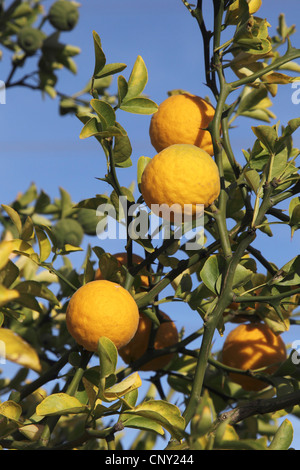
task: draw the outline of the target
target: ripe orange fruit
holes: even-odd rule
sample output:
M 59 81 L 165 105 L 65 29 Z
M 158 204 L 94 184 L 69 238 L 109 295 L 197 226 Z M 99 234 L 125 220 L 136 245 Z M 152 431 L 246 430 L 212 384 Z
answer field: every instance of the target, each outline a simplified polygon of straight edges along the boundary
M 152 158 L 146 166 L 142 175 L 140 188 L 145 202 L 155 215 L 161 215 L 161 211 L 158 206 L 165 204 L 170 209 L 173 205 L 174 214 L 190 214 L 194 216 L 197 212 L 197 206 L 202 204 L 206 207 L 213 203 L 220 193 L 220 178 L 218 168 L 212 157 L 205 151 L 194 145 L 188 144 L 175 144 L 163 150 Z M 172 221 L 172 214 L 167 214 Z M 163 213 L 162 218 L 166 218 Z
M 252 323 L 250 324 L 242 324 L 238 326 L 229 333 L 225 340 L 222 351 L 222 362 L 226 365 L 235 368 L 245 370 L 254 370 L 270 366 L 263 373 L 270 374 L 274 373 L 278 368 L 279 364 L 286 359 L 286 347 L 281 337 L 274 334 L 270 328 L 264 323 Z M 236 373 L 228 373 L 232 381 L 241 385 L 245 390 L 252 391 L 258 391 L 267 387 L 267 383 L 257 379 L 244 375 Z
M 110 339 L 118 349 L 127 344 L 132 338 L 136 332 L 139 321 L 139 311 L 135 301 L 128 291 L 118 284 L 105 280 L 96 280 L 88 283 L 79 288 L 73 295 L 70 300 L 66 312 L 66 323 L 68 331 L 75 340 L 79 344 L 89 351 L 97 351 L 98 341 L 100 337 L 104 336 Z
M 117 253 L 113 255 L 117 260 L 120 267 L 123 265 L 127 265 L 127 253 L 125 252 L 123 253 Z M 147 275 L 141 275 L 141 284 L 144 288 L 149 286 L 149 279 Z M 132 262 L 137 265 L 141 263 L 143 260 L 141 256 L 134 254 L 132 256 Z M 99 267 L 96 271 L 95 276 L 95 280 L 99 280 L 103 279 L 102 274 L 100 270 L 100 268 Z M 143 268 L 142 272 L 146 270 L 144 269 Z
M 149 132 L 151 142 L 156 151 L 159 152 L 173 144 L 192 144 L 203 149 L 211 155 L 214 153 L 211 135 L 207 128 L 214 116 L 215 110 L 213 106 L 201 97 L 188 93 L 184 93 L 170 96 L 160 104 L 156 113 L 152 115 Z
M 120 356 L 126 364 L 130 364 L 140 358 L 147 350 L 149 344 L 152 322 L 145 314 L 140 313 L 139 325 L 135 335 L 129 343 L 118 351 Z M 171 346 L 178 342 L 178 332 L 174 323 L 167 314 L 160 312 L 164 321 L 160 325 L 156 330 L 154 342 L 154 347 L 156 350 Z M 140 367 L 140 370 L 146 371 L 162 369 L 164 367 L 169 363 L 173 356 L 173 354 L 168 354 L 156 358 Z

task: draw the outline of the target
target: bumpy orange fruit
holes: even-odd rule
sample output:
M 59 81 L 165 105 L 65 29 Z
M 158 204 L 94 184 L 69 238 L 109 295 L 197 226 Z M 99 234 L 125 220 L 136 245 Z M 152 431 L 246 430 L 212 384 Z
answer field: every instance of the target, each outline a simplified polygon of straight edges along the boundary
M 197 212 L 197 205 L 203 205 L 206 207 L 213 203 L 220 193 L 220 178 L 218 168 L 212 157 L 202 149 L 190 144 L 175 144 L 163 150 L 152 158 L 147 165 L 142 175 L 140 188 L 145 202 L 155 215 L 161 215 L 161 210 L 158 206 L 165 205 L 169 208 L 173 206 L 174 210 L 174 214 L 178 213 L 190 215 L 195 215 Z
M 152 322 L 145 314 L 140 313 L 139 325 L 136 333 L 132 340 L 124 347 L 119 350 L 119 354 L 126 364 L 130 364 L 140 358 L 146 351 L 149 344 Z M 157 329 L 155 334 L 154 345 L 154 349 L 160 349 L 174 345 L 178 342 L 178 332 L 174 323 L 167 314 L 161 312 L 162 316 L 164 320 Z M 164 367 L 169 363 L 173 356 L 173 354 L 166 354 L 151 360 L 139 368 L 141 370 L 146 371 L 162 369 Z
M 269 327 L 263 323 L 252 323 L 250 324 L 241 324 L 230 332 L 225 340 L 222 351 L 222 362 L 226 365 L 235 368 L 245 370 L 254 370 L 266 367 L 268 368 L 262 372 L 270 375 L 276 371 L 280 363 L 286 359 L 286 348 L 281 336 L 275 335 Z M 268 386 L 267 382 L 244 375 L 236 373 L 229 373 L 231 380 L 240 385 L 246 390 L 251 391 L 258 391 Z
M 104 336 L 110 339 L 118 349 L 126 345 L 134 336 L 138 327 L 139 321 L 139 311 L 135 301 L 128 291 L 118 284 L 107 280 L 97 280 L 88 283 L 81 287 L 74 293 L 69 302 L 66 313 L 66 323 L 68 331 L 75 340 L 79 344 L 89 351 L 97 351 L 98 343 L 99 338 Z
M 127 265 L 127 253 L 125 252 L 123 253 L 117 253 L 113 255 L 117 260 L 120 267 L 123 265 Z M 144 259 L 142 257 L 136 254 L 132 254 L 132 262 L 137 265 L 141 263 Z M 149 286 L 149 279 L 147 275 L 141 275 L 141 284 L 144 288 Z M 101 272 L 99 267 L 96 271 L 95 276 L 95 280 L 99 280 L 103 279 L 102 273 Z
M 157 153 L 173 144 L 179 144 L 183 143 L 196 145 L 212 155 L 214 153 L 210 131 L 206 130 L 213 118 L 215 113 L 215 109 L 212 105 L 202 98 L 189 93 L 185 93 L 170 96 L 160 104 L 156 113 L 152 115 L 149 132 L 150 140 Z

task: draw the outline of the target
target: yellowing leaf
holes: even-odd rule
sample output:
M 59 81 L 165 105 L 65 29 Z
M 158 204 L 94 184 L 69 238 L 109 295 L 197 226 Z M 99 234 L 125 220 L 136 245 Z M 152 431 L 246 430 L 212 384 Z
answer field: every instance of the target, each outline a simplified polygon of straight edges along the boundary
M 225 21 L 226 24 L 234 25 L 239 23 L 244 15 L 248 14 L 252 15 L 258 11 L 262 4 L 262 0 L 247 0 L 248 6 L 248 12 L 247 7 L 245 0 L 235 0 L 228 8 Z
M 14 421 L 18 421 L 22 413 L 22 407 L 18 404 L 11 400 L 9 400 L 0 404 L 0 415 L 4 416 L 9 419 Z
M 141 378 L 137 372 L 135 372 L 125 379 L 119 383 L 118 383 L 107 389 L 103 392 L 103 394 L 106 400 L 110 401 L 115 400 L 136 389 L 140 387 L 142 384 Z
M 9 289 L 2 285 L 0 285 L 0 306 L 3 306 L 8 303 L 20 297 L 20 293 L 17 290 L 13 289 Z
M 16 227 L 18 231 L 19 235 L 21 235 L 22 229 L 22 223 L 19 215 L 14 209 L 9 206 L 2 204 L 2 208 L 6 211 L 12 221 Z
M 12 241 L 6 241 L 0 243 L 0 269 L 4 268 L 6 265 L 13 250 L 13 245 Z
M 78 251 L 82 251 L 84 250 L 80 247 L 71 245 L 72 244 L 65 244 L 64 247 L 64 249 L 61 254 L 66 253 L 74 252 Z
M 5 358 L 10 361 L 31 369 L 37 372 L 41 372 L 41 366 L 39 358 L 36 351 L 22 338 L 17 334 L 10 330 L 6 328 L 0 328 L 0 342 L 2 341 L 4 345 Z
M 288 84 L 300 80 L 300 77 L 291 77 L 285 74 L 276 72 L 273 72 L 262 76 L 261 79 L 264 82 L 272 84 Z
M 23 240 L 19 239 L 13 239 L 15 240 L 8 241 L 4 241 L 3 244 L 7 244 L 11 243 L 13 244 L 12 249 L 13 247 L 13 251 L 30 256 L 34 255 L 35 254 L 34 250 L 30 244 Z
M 87 411 L 87 407 L 81 403 L 78 399 L 74 397 L 64 393 L 58 393 L 47 396 L 36 408 L 36 415 L 40 416 L 61 415 L 74 414 Z
M 18 430 L 27 438 L 32 441 L 36 441 L 40 439 L 41 436 L 44 429 L 44 425 L 38 424 L 31 424 L 20 427 Z
M 52 248 L 49 240 L 47 236 L 43 230 L 38 227 L 35 227 L 35 231 L 38 241 L 40 253 L 40 259 L 43 263 L 49 257 Z

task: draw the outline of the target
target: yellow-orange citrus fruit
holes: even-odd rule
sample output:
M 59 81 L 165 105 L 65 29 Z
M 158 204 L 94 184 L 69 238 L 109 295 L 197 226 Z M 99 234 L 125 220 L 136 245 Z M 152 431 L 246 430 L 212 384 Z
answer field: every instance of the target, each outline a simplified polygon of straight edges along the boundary
M 235 368 L 245 370 L 254 370 L 267 367 L 262 373 L 271 374 L 276 371 L 280 363 L 284 361 L 287 357 L 285 345 L 280 335 L 275 335 L 269 327 L 263 323 L 251 323 L 249 324 L 242 324 L 238 326 L 229 333 L 225 340 L 222 351 L 222 362 L 226 365 Z M 258 391 L 263 389 L 268 386 L 267 382 L 244 375 L 230 372 L 229 375 L 232 381 L 242 386 L 245 390 L 252 391 Z
M 197 206 L 202 204 L 206 207 L 213 203 L 220 193 L 220 178 L 218 168 L 212 157 L 208 153 L 196 146 L 189 144 L 174 144 L 154 156 L 146 166 L 142 175 L 140 188 L 145 202 L 155 215 L 161 215 L 161 211 L 158 206 L 165 205 L 174 208 L 174 214 L 178 213 L 195 215 L 197 212 Z
M 156 113 L 152 115 L 149 132 L 150 140 L 157 153 L 173 144 L 179 144 L 183 143 L 196 145 L 206 151 L 211 155 L 214 153 L 211 135 L 207 128 L 214 116 L 215 110 L 213 106 L 201 97 L 188 93 L 183 93 L 170 96 L 160 104 Z
M 125 252 L 123 253 L 117 253 L 113 255 L 117 260 L 120 267 L 123 265 L 127 265 L 127 253 Z M 143 260 L 143 258 L 136 254 L 132 254 L 132 262 L 137 265 L 141 263 Z M 149 287 L 149 279 L 147 275 L 141 275 L 141 285 L 145 287 Z M 99 280 L 103 279 L 102 273 L 101 272 L 99 267 L 96 271 L 95 276 L 95 280 Z
M 132 340 L 124 347 L 119 350 L 119 354 L 126 364 L 130 364 L 140 358 L 146 351 L 149 344 L 152 322 L 145 314 L 140 313 L 139 325 L 136 333 Z M 161 349 L 167 347 L 172 346 L 178 342 L 178 332 L 174 323 L 167 314 L 160 312 L 164 321 L 160 324 L 155 333 L 154 346 L 155 349 Z M 163 368 L 169 363 L 173 356 L 173 354 L 166 354 L 168 355 L 163 355 L 154 359 L 140 367 L 140 370 L 147 371 L 153 370 L 154 371 Z
M 132 339 L 136 332 L 139 322 L 139 311 L 135 301 L 128 291 L 118 284 L 107 280 L 96 280 L 88 283 L 79 288 L 73 295 L 69 302 L 66 313 L 66 323 L 68 331 L 75 340 L 79 344 L 89 351 L 97 351 L 98 342 L 99 338 L 103 336 L 109 338 L 115 345 L 118 349 L 124 346 Z

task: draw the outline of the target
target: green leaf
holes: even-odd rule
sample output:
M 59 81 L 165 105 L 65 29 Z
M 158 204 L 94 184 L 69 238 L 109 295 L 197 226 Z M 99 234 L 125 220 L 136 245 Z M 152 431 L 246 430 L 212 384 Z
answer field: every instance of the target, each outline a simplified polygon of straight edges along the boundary
M 116 136 L 120 136 L 124 135 L 124 130 L 118 126 L 109 126 L 104 130 L 98 133 L 98 136 L 102 138 L 112 137 Z
M 101 132 L 102 128 L 101 125 L 96 117 L 91 117 L 84 125 L 84 126 L 81 131 L 79 137 L 81 139 L 85 139 L 89 137 L 97 135 Z
M 239 264 L 236 269 L 235 272 L 233 282 L 233 288 L 237 288 L 242 286 L 248 282 L 251 278 L 253 274 L 253 272 L 249 269 L 245 268 L 243 265 Z
M 217 282 L 221 274 L 222 270 L 224 266 L 224 260 L 221 256 L 217 255 L 211 255 L 204 264 L 200 272 L 200 277 L 203 282 L 209 290 L 217 294 L 218 292 L 217 286 Z
M 141 430 L 154 432 L 158 434 L 163 436 L 164 435 L 164 431 L 162 426 L 154 421 L 150 419 L 145 418 L 141 416 L 134 416 L 128 415 L 125 413 L 120 415 L 120 420 L 125 427 L 137 429 Z
M 141 56 L 138 56 L 136 60 L 129 78 L 128 83 L 128 90 L 125 97 L 124 101 L 127 101 L 137 97 L 142 93 L 147 83 L 148 79 L 148 74 L 146 66 Z
M 54 393 L 43 400 L 36 408 L 36 414 L 39 416 L 45 416 L 62 415 L 75 414 L 89 411 L 88 410 L 87 407 L 83 405 L 78 399 L 65 393 Z
M 140 187 L 142 175 L 147 165 L 151 160 L 151 158 L 149 157 L 142 156 L 138 159 L 137 166 L 137 182 L 140 189 Z
M 22 223 L 19 215 L 16 210 L 7 205 L 3 204 L 2 203 L 2 208 L 6 211 L 12 221 L 16 227 L 20 236 L 22 232 Z
M 171 434 L 172 438 L 179 440 L 183 437 L 185 428 L 185 421 L 180 412 L 178 407 L 166 401 L 162 400 L 153 400 L 151 399 L 142 403 L 133 409 L 126 412 L 126 414 L 142 416 L 143 417 L 152 420 L 161 426 L 165 429 Z
M 46 261 L 51 253 L 52 248 L 49 240 L 47 236 L 44 231 L 40 228 L 39 227 L 35 227 L 35 231 L 38 242 L 39 248 L 39 253 L 40 251 L 39 257 L 42 262 Z
M 127 66 L 126 64 L 122 63 L 112 63 L 110 64 L 106 64 L 99 73 L 94 77 L 97 79 L 101 78 L 118 73 L 125 69 Z
M 32 219 L 28 216 L 25 221 L 23 225 L 21 234 L 20 238 L 28 241 L 32 239 L 34 235 L 34 227 Z
M 107 377 L 113 374 L 115 374 L 118 357 L 117 349 L 114 343 L 110 339 L 105 337 L 100 337 L 98 343 L 98 354 L 100 362 L 100 378 L 102 379 Z
M 120 106 L 124 99 L 127 93 L 128 89 L 128 85 L 126 79 L 121 74 L 118 78 L 118 98 L 119 106 Z
M 73 208 L 73 203 L 70 195 L 67 191 L 60 187 L 59 189 L 61 197 L 60 204 L 61 214 L 61 218 L 67 217 L 69 215 Z
M 94 31 L 93 32 L 94 47 L 95 55 L 95 65 L 93 75 L 97 76 L 104 67 L 106 63 L 106 58 L 104 53 L 102 49 L 101 42 L 99 35 Z
M 18 278 L 19 274 L 19 269 L 11 260 L 7 260 L 9 261 L 5 264 L 5 266 L 0 269 L 0 284 L 7 288 L 11 286 L 16 279 Z
M 16 363 L 21 366 L 29 368 L 37 372 L 41 372 L 41 366 L 39 358 L 37 353 L 22 337 L 15 333 L 11 330 L 6 328 L 0 328 L 0 341 L 3 341 L 5 348 L 5 358 L 10 361 Z
M 115 112 L 111 106 L 107 103 L 104 101 L 96 99 L 92 99 L 90 103 L 95 112 L 97 113 L 100 119 L 102 125 L 102 129 L 105 130 L 109 127 L 115 125 L 115 118 L 116 120 Z
M 120 106 L 120 110 L 121 109 L 128 112 L 136 114 L 143 114 L 148 115 L 152 114 L 156 112 L 158 108 L 157 104 L 151 100 L 147 98 L 141 97 L 137 97 L 127 101 L 127 100 L 122 102 Z
M 75 207 L 79 208 L 83 208 L 97 210 L 98 207 L 103 204 L 110 204 L 110 199 L 108 196 L 104 195 L 96 195 L 96 197 L 83 200 L 78 203 Z
M 122 166 L 123 163 L 128 161 L 129 160 L 132 153 L 132 148 L 130 140 L 128 136 L 127 135 L 124 135 L 120 136 L 115 136 L 115 139 L 113 151 L 114 160 L 115 164 L 117 167 Z M 118 122 L 116 125 L 119 126 Z
M 252 127 L 253 132 L 263 145 L 266 147 L 270 154 L 276 153 L 275 152 L 275 150 L 276 142 L 278 138 L 277 132 L 275 126 L 270 126 L 260 125 L 262 126 Z
M 258 172 L 256 170 L 252 169 L 250 170 L 245 171 L 244 175 L 247 182 L 252 189 L 256 195 L 259 195 L 259 191 L 261 187 L 260 182 L 260 176 Z
M 16 285 L 15 288 L 20 294 L 27 294 L 31 295 L 35 297 L 40 297 L 45 299 L 48 300 L 55 305 L 60 305 L 59 302 L 53 292 L 49 289 L 43 284 L 39 282 L 31 280 L 27 280 L 29 281 L 23 281 Z
M 272 441 L 268 448 L 270 450 L 288 450 L 293 440 L 293 427 L 291 423 L 288 419 L 285 419 L 280 426 L 272 440 Z

